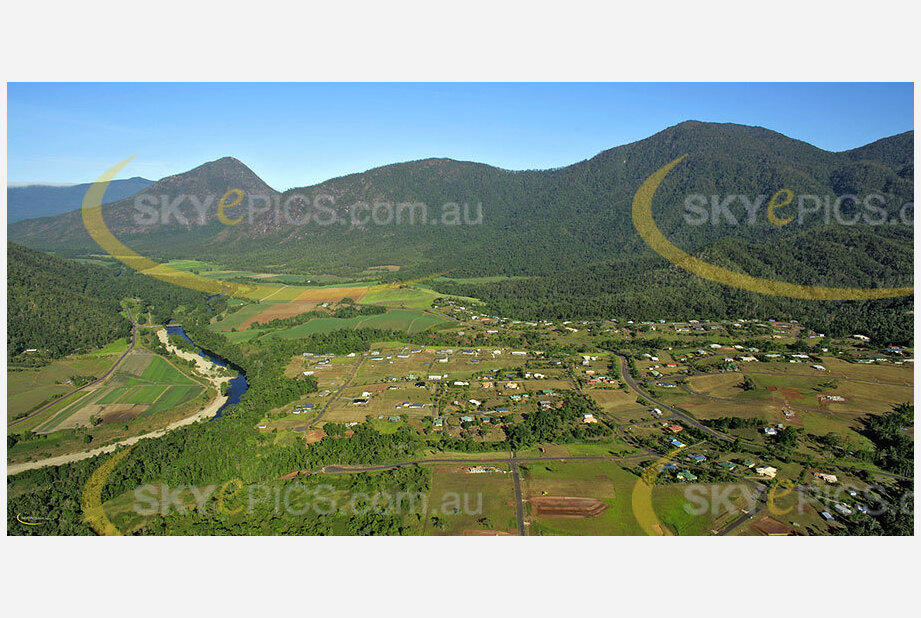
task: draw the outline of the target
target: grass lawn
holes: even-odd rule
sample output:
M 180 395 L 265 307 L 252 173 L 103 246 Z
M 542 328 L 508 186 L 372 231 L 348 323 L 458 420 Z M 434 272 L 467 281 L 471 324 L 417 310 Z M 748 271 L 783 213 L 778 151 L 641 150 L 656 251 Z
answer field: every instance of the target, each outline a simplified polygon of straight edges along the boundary
M 638 478 L 615 462 L 592 461 L 559 463 L 555 462 L 529 464 L 521 467 L 524 472 L 522 481 L 524 494 L 527 499 L 541 496 L 597 498 L 607 505 L 607 509 L 596 517 L 584 518 L 560 518 L 538 517 L 530 504 L 528 508 L 533 521 L 528 535 L 643 535 L 643 531 L 633 514 L 631 498 L 633 487 Z
M 428 500 L 424 531 L 425 535 L 462 535 L 468 531 L 495 531 L 513 534 L 517 532 L 512 474 L 503 472 L 475 474 L 465 472 L 463 466 L 448 466 L 436 465 L 433 470 L 432 485 Z M 433 516 L 443 523 L 443 527 L 437 527 L 433 521 Z M 506 472 L 507 466 L 496 466 Z

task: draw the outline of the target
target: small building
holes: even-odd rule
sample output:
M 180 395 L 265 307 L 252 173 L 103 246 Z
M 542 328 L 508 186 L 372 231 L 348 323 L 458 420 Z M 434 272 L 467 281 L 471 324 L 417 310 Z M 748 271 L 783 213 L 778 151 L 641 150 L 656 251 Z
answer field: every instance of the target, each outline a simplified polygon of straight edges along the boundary
M 816 471 L 813 472 L 813 476 L 818 479 L 822 480 L 829 484 L 836 484 L 838 481 L 837 476 L 833 474 L 829 474 Z
M 770 466 L 764 466 L 755 468 L 756 473 L 761 476 L 769 478 L 775 478 L 777 473 L 777 468 Z
M 849 507 L 849 505 L 842 503 L 836 503 L 833 508 L 841 514 L 846 516 L 851 515 L 853 511 Z
M 681 470 L 677 475 L 677 479 L 684 481 L 695 481 L 699 478 L 688 470 Z
M 676 448 L 684 448 L 686 445 L 678 440 L 673 438 L 670 442 L 671 445 Z
M 587 413 L 583 413 L 583 422 L 588 423 L 596 423 L 598 422 L 596 418 L 594 417 L 592 413 L 586 412 Z
M 674 433 L 678 433 L 682 431 L 683 431 L 684 428 L 679 425 L 676 424 L 668 426 L 668 430 Z
M 705 455 L 699 454 L 691 454 L 693 455 L 688 455 L 688 459 L 693 461 L 698 464 L 701 463 L 707 459 Z
M 474 421 L 474 417 L 467 415 L 460 417 L 460 421 L 469 423 Z

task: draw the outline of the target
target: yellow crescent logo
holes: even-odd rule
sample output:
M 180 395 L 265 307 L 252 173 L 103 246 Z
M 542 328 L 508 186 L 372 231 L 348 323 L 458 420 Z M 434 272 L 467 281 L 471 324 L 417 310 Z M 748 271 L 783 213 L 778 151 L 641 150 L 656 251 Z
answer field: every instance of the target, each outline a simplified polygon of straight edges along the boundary
M 712 265 L 688 254 L 670 242 L 657 227 L 652 217 L 652 200 L 657 189 L 668 173 L 689 155 L 683 155 L 664 166 L 649 177 L 635 194 L 632 206 L 633 223 L 638 233 L 654 251 L 672 263 L 700 277 L 722 284 L 767 295 L 816 300 L 868 300 L 913 295 L 913 287 L 891 288 L 842 288 L 800 285 L 754 277 Z M 783 223 L 783 218 L 774 223 Z M 778 203 L 775 208 L 786 204 Z M 779 191 L 772 200 L 779 196 Z
M 31 526 L 38 526 L 45 522 L 31 522 L 23 521 L 21 518 L 20 514 L 17 513 L 17 514 L 16 518 L 18 522 L 24 525 Z
M 107 479 L 114 469 L 134 448 L 136 444 L 112 456 L 91 475 L 84 487 L 82 498 L 82 509 L 87 522 L 97 534 L 105 536 L 120 536 L 122 533 L 108 518 L 104 510 L 102 502 L 102 489 Z
M 647 536 L 672 536 L 671 531 L 662 526 L 655 512 L 652 502 L 652 490 L 661 467 L 675 456 L 682 449 L 676 449 L 656 461 L 646 469 L 634 485 L 632 496 L 632 508 L 635 518 Z

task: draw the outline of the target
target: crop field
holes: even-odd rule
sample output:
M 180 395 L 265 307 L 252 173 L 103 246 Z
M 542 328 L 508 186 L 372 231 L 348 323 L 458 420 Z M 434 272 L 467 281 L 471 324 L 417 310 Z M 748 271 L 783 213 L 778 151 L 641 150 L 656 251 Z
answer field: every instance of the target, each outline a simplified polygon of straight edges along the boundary
M 374 304 L 393 307 L 420 308 L 428 308 L 432 306 L 432 301 L 441 295 L 429 289 L 412 287 L 377 287 L 370 290 L 361 301 L 366 304 Z
M 37 430 L 45 433 L 62 429 L 74 428 L 87 425 L 91 417 L 98 417 L 102 423 L 121 423 L 125 421 L 163 411 L 168 411 L 193 399 L 203 392 L 203 387 L 189 378 L 163 358 L 142 350 L 136 350 L 127 358 L 113 375 L 104 383 L 88 390 L 86 394 L 73 402 L 68 401 L 67 406 L 46 418 Z

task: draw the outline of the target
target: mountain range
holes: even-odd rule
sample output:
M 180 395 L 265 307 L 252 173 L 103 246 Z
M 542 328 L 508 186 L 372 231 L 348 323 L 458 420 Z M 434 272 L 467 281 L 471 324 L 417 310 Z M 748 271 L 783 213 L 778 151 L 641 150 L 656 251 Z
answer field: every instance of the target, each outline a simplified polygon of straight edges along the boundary
M 81 207 L 83 198 L 91 184 L 56 185 L 36 183 L 17 186 L 7 186 L 7 219 L 8 223 L 39 217 L 51 216 L 65 213 Z M 113 180 L 107 188 L 103 203 L 113 203 L 133 195 L 155 183 L 140 177 L 133 177 L 128 179 Z
M 898 219 L 913 198 L 913 130 L 853 150 L 832 153 L 764 128 L 688 121 L 664 130 L 644 140 L 610 149 L 570 166 L 551 170 L 509 171 L 483 164 L 441 158 L 394 164 L 278 194 L 240 161 L 227 157 L 165 179 L 103 209 L 108 226 L 125 244 L 152 258 L 197 258 L 252 270 L 355 275 L 374 265 L 400 265 L 393 278 L 410 278 L 452 270 L 452 277 L 530 278 L 457 285 L 446 281 L 441 289 L 486 298 L 493 305 L 519 315 L 587 316 L 628 311 L 669 315 L 694 311 L 714 315 L 740 311 L 800 310 L 802 305 L 727 289 L 679 271 L 649 249 L 633 227 L 630 204 L 638 188 L 648 176 L 677 157 L 688 155 L 659 186 L 654 203 L 655 223 L 672 242 L 688 252 L 741 272 L 814 285 L 876 287 L 911 286 L 913 226 Z M 833 201 L 837 195 L 877 196 L 886 225 L 874 225 L 860 218 L 862 206 L 846 201 L 841 214 L 858 222 L 847 226 L 820 214 L 805 214 L 790 225 L 774 226 L 766 216 L 767 203 L 780 189 Z M 97 252 L 78 211 L 10 224 L 8 238 L 31 247 L 67 255 Z M 232 188 L 282 204 L 297 218 L 314 217 L 307 225 L 294 225 L 274 208 L 244 216 L 237 225 L 225 225 L 216 218 L 217 201 Z M 397 225 L 350 219 L 353 204 L 420 203 L 428 205 L 429 223 Z M 687 198 L 702 195 L 706 208 L 737 194 L 761 203 L 751 222 L 738 198 L 729 207 L 737 219 L 689 225 Z M 138 209 L 138 203 L 159 205 L 180 195 L 194 196 L 208 208 L 203 222 L 190 199 L 177 209 L 184 217 L 166 222 Z M 471 224 L 444 224 L 439 217 L 448 204 L 466 205 Z M 329 219 L 334 212 L 342 222 L 320 226 L 316 218 Z M 226 210 L 228 218 L 247 214 L 241 206 Z M 795 201 L 783 213 L 798 213 Z

